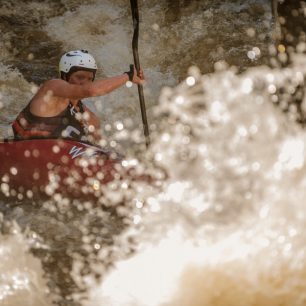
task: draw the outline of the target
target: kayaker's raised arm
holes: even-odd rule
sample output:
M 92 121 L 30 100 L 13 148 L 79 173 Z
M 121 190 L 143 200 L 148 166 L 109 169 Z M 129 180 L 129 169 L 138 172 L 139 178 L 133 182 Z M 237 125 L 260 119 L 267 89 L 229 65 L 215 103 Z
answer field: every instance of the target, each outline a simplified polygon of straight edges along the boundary
M 42 91 L 46 94 L 64 98 L 75 99 L 80 99 L 92 97 L 101 96 L 111 92 L 125 84 L 129 79 L 128 73 L 124 73 L 121 75 L 108 78 L 104 79 L 100 79 L 92 82 L 92 76 L 90 72 L 84 71 L 78 71 L 70 76 L 69 82 L 63 80 L 55 79 L 48 81 L 41 87 L 41 91 Z M 138 84 L 142 84 L 143 80 L 141 78 L 143 74 L 141 70 L 140 77 L 138 77 L 135 70 L 132 77 L 132 82 Z
M 118 88 L 127 82 L 129 79 L 127 74 L 122 74 L 122 75 L 110 78 L 98 80 L 93 82 L 88 82 L 84 84 L 72 84 L 62 80 L 56 79 L 48 81 L 42 86 L 40 90 L 44 93 L 48 95 L 52 94 L 53 96 L 72 99 L 80 99 L 104 95 Z M 71 78 L 75 78 L 74 74 Z

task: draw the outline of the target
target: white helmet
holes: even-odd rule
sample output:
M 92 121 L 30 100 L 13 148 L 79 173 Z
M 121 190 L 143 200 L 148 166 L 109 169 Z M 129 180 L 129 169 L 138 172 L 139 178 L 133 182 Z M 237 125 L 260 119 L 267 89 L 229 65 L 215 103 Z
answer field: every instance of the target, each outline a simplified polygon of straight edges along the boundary
M 95 60 L 92 55 L 89 54 L 87 50 L 77 50 L 73 51 L 70 51 L 64 54 L 61 58 L 59 64 L 59 70 L 62 78 L 64 79 L 68 79 L 71 74 L 76 71 L 81 70 L 92 71 L 95 77 L 95 75 L 97 68 L 97 66 Z

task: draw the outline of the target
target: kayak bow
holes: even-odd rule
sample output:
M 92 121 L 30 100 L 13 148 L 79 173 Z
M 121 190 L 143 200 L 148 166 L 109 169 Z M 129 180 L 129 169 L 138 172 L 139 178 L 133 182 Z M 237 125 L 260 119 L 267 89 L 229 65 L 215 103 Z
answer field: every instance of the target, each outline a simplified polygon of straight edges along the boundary
M 98 146 L 93 145 L 73 140 L 64 139 L 30 139 L 28 140 L 5 140 L 0 143 L 0 192 L 6 196 L 15 196 L 22 197 L 25 195 L 29 197 L 42 193 L 50 196 L 59 192 L 66 195 L 80 196 L 85 195 L 94 195 L 99 196 L 101 193 L 101 186 L 108 183 L 114 179 L 116 172 L 115 166 L 121 162 L 120 158 L 114 152 L 110 152 Z

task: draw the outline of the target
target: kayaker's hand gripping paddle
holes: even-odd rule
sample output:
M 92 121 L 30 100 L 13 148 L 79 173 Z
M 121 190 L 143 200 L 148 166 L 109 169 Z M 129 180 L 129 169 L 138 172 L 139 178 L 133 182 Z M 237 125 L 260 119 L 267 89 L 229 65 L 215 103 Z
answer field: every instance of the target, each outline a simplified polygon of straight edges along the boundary
M 137 72 L 139 74 L 140 66 L 138 51 L 138 47 L 139 25 L 139 17 L 138 4 L 137 0 L 130 0 L 132 14 L 134 31 L 132 42 L 132 46 L 133 52 L 134 62 Z M 144 133 L 147 148 L 150 143 L 149 132 L 148 121 L 147 123 L 146 108 L 144 98 L 143 90 L 143 86 L 139 84 L 138 85 L 138 89 L 140 104 L 142 118 Z

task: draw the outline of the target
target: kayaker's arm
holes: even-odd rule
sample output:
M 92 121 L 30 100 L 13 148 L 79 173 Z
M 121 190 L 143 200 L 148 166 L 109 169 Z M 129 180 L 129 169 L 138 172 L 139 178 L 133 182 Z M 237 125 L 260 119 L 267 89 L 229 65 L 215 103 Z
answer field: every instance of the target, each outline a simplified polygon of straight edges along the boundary
M 43 85 L 42 90 L 49 95 L 61 97 L 63 98 L 78 99 L 100 96 L 104 95 L 120 87 L 129 81 L 129 77 L 127 73 L 118 76 L 97 80 L 93 82 L 88 83 L 88 82 L 83 85 L 77 85 L 69 83 L 63 80 L 57 79 L 52 80 L 48 81 Z M 134 74 L 132 82 L 138 84 L 142 84 L 144 80 L 143 73 L 141 70 L 138 77 L 136 72 Z
M 42 90 L 48 93 L 53 95 L 51 96 L 56 96 L 64 98 L 76 99 L 80 99 L 104 95 L 118 88 L 127 82 L 128 78 L 127 74 L 122 74 L 122 75 L 106 79 L 103 79 L 82 85 L 71 84 L 63 80 L 57 79 L 52 80 L 48 81 L 43 85 Z

